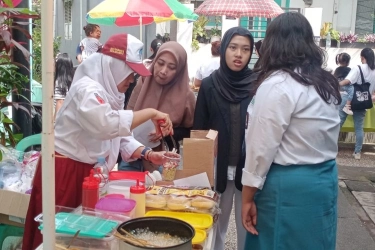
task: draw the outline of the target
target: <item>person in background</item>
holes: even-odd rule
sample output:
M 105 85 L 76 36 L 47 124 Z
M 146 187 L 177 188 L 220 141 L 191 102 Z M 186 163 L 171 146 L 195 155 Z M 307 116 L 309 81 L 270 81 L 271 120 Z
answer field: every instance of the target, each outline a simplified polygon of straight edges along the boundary
M 143 48 L 143 43 L 133 36 L 126 34 L 119 34 L 111 36 L 104 46 L 102 53 L 96 53 L 85 60 L 77 69 L 71 87 L 61 108 L 56 117 L 55 134 L 55 205 L 60 206 L 75 208 L 82 204 L 82 184 L 84 180 L 90 173 L 98 157 L 105 157 L 110 171 L 115 164 L 119 150 L 125 160 L 143 158 L 156 164 L 162 164 L 165 152 L 155 152 L 146 148 L 134 139 L 131 135 L 133 129 L 149 119 L 157 126 L 157 120 L 163 120 L 162 126 L 163 134 L 173 133 L 172 124 L 169 115 L 150 108 L 133 112 L 128 110 L 123 110 L 124 100 L 124 95 L 129 83 L 134 79 L 134 72 L 146 77 L 151 74 L 142 63 L 142 59 L 138 56 Z M 42 241 L 42 236 L 38 228 L 39 224 L 34 221 L 35 216 L 42 212 L 42 198 L 41 161 L 39 161 L 33 181 L 33 186 L 28 209 L 22 246 L 24 250 L 35 250 Z M 124 51 L 124 54 L 115 52 Z
M 211 43 L 211 51 L 212 57 L 208 60 L 205 61 L 198 69 L 196 73 L 193 85 L 195 88 L 199 88 L 203 79 L 209 76 L 212 72 L 220 67 L 220 49 L 221 41 L 216 41 Z
M 374 51 L 370 48 L 364 48 L 360 54 L 362 63 L 360 67 L 364 77 L 365 82 L 371 83 L 370 92 L 372 96 L 375 94 L 375 64 Z M 356 140 L 355 147 L 353 155 L 356 160 L 361 160 L 361 152 L 363 143 L 364 131 L 363 129 L 366 110 L 353 110 L 353 117 L 354 125 Z M 340 81 L 340 86 L 345 86 L 350 85 L 356 83 L 361 85 L 362 81 L 360 71 L 357 66 L 350 69 L 349 73 L 344 80 Z M 347 117 L 347 113 L 343 111 L 346 102 L 343 101 L 340 106 L 339 114 L 340 116 L 340 125 L 342 126 L 345 122 Z M 344 95 L 343 99 L 347 99 L 349 95 Z
M 254 69 L 258 67 L 258 63 L 261 56 L 261 52 L 260 52 L 262 44 L 262 41 L 264 40 L 260 40 L 256 42 L 254 46 L 255 48 L 255 52 L 258 57 L 258 59 L 254 66 Z
M 152 54 L 149 58 L 144 60 L 143 62 L 146 67 L 149 68 L 151 65 L 160 47 L 163 43 L 164 42 L 160 39 L 155 39 L 151 42 L 150 49 L 150 50 Z
M 248 116 L 246 141 L 246 162 L 243 169 L 242 182 L 243 186 L 242 197 L 242 222 L 247 231 L 245 249 L 259 250 L 264 249 L 286 249 L 290 250 L 315 249 L 335 250 L 336 243 L 338 180 L 336 158 L 338 150 L 339 118 L 336 105 L 341 103 L 338 81 L 333 75 L 323 69 L 324 51 L 315 44 L 313 31 L 309 22 L 301 13 L 289 12 L 280 15 L 273 20 L 267 29 L 263 43 L 262 56 L 259 62 L 259 75 L 256 85 L 256 93 L 248 108 Z
M 74 73 L 74 70 L 72 61 L 67 53 L 62 53 L 57 56 L 55 64 L 54 88 L 54 104 L 55 108 L 54 112 L 54 116 L 55 118 L 56 114 L 61 107 L 66 96 L 68 92 L 72 82 Z
M 187 54 L 184 48 L 177 42 L 172 41 L 164 44 L 160 47 L 149 69 L 153 75 L 146 77 L 140 77 L 136 86 L 132 94 L 127 108 L 135 111 L 147 108 L 155 108 L 170 115 L 173 124 L 174 132 L 173 137 L 177 145 L 177 150 L 179 153 L 179 146 L 178 141 L 190 137 L 190 131 L 193 124 L 193 119 L 195 107 L 195 96 L 189 86 L 189 81 L 187 63 Z M 152 131 L 149 140 L 154 143 L 161 141 L 161 136 Z M 172 150 L 174 146 L 169 136 L 165 138 L 168 145 L 169 150 Z M 155 165 L 153 169 L 158 168 Z
M 80 48 L 82 52 L 82 61 L 88 58 L 92 54 L 97 52 L 101 49 L 102 45 L 99 40 L 101 36 L 101 30 L 99 26 L 95 24 L 88 24 L 82 28 L 84 29 L 84 30 L 87 37 L 83 39 L 80 43 Z
M 242 149 L 244 138 L 246 115 L 246 111 L 251 99 L 252 82 L 256 80 L 256 76 L 248 67 L 252 55 L 254 44 L 254 39 L 250 32 L 246 29 L 239 27 L 235 27 L 230 29 L 225 33 L 220 46 L 220 67 L 209 76 L 203 79 L 198 95 L 194 118 L 193 130 L 207 130 L 212 129 L 218 131 L 218 145 L 215 186 L 217 192 L 221 193 L 220 204 L 221 213 L 218 219 L 217 231 L 214 250 L 224 250 L 224 245 L 234 198 L 235 215 L 237 234 L 237 250 L 244 250 L 244 241 L 246 232 L 241 222 L 241 193 L 242 187 L 241 182 L 242 170 L 245 159 Z
M 82 53 L 81 48 L 79 43 L 76 49 L 76 59 L 79 65 L 80 64 L 81 64 L 83 60 L 82 59 Z
M 336 56 L 336 64 L 340 66 L 334 71 L 334 75 L 338 80 L 339 82 L 345 79 L 345 78 L 351 70 L 348 66 L 351 58 L 349 54 L 345 53 L 341 53 Z M 354 92 L 354 88 L 352 84 L 347 84 L 349 85 L 340 86 L 340 91 L 342 98 L 345 103 L 345 105 L 343 109 L 342 109 L 345 113 L 349 115 L 353 115 L 353 113 L 351 109 L 351 103 L 353 96 Z

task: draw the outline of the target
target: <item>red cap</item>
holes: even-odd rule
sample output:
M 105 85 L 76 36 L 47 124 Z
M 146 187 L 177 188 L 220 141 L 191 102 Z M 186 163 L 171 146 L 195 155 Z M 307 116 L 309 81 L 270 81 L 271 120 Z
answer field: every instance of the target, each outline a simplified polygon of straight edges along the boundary
M 90 171 L 90 175 L 89 177 L 85 177 L 84 180 L 83 185 L 83 189 L 98 189 L 99 187 L 99 182 L 100 182 L 96 177 L 95 178 L 93 174 L 94 174 L 93 170 Z
M 145 67 L 142 60 L 143 50 L 143 43 L 139 40 L 133 36 L 125 33 L 122 33 L 111 36 L 108 40 L 104 45 L 101 51 L 104 54 L 123 61 L 135 72 L 142 76 L 150 76 L 151 72 Z
M 130 193 L 137 194 L 141 194 L 146 192 L 145 186 L 143 185 L 139 185 L 139 179 L 137 179 L 137 184 L 135 186 L 131 186 L 130 189 Z

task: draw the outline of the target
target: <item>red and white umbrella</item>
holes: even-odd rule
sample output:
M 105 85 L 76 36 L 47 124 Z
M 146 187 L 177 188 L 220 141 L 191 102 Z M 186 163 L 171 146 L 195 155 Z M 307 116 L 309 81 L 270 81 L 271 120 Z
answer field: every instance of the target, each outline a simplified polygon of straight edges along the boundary
M 284 12 L 277 3 L 272 0 L 205 0 L 194 12 L 200 15 L 211 16 L 219 16 L 224 15 L 237 18 L 245 16 L 250 17 L 256 17 L 273 18 L 283 13 Z

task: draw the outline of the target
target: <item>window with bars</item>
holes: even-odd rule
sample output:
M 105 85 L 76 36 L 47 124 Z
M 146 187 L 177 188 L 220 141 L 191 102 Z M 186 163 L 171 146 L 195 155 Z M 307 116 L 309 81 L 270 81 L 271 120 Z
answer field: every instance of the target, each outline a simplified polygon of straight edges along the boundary
M 72 40 L 72 10 L 73 0 L 63 0 L 64 2 L 64 28 L 65 40 Z

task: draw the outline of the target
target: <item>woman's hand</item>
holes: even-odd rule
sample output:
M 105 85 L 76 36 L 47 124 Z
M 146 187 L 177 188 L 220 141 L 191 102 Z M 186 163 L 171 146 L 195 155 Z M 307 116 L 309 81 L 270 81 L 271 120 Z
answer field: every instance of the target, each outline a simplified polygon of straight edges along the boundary
M 242 207 L 242 223 L 246 230 L 252 234 L 254 235 L 258 235 L 258 232 L 255 227 L 257 223 L 257 209 L 254 200 L 249 201 L 243 202 Z
M 160 137 L 160 139 L 162 135 L 160 135 L 159 129 L 159 125 L 162 131 L 163 136 L 169 135 L 169 134 L 173 135 L 173 125 L 168 114 L 158 111 L 156 111 L 154 117 L 151 119 L 155 126 L 156 132 Z
M 163 165 L 165 159 L 164 154 L 167 152 L 165 151 L 158 151 L 160 152 L 151 151 L 147 156 L 147 160 L 153 163 L 154 164 L 159 165 Z

